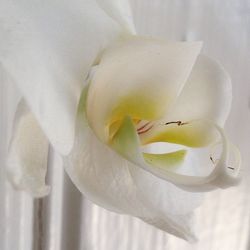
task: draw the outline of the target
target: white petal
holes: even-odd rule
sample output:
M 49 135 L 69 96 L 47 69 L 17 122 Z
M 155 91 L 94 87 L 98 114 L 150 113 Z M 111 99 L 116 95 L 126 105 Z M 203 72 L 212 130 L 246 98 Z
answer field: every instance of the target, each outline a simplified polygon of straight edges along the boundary
M 184 191 L 150 174 L 146 178 L 142 174 L 147 175 L 146 171 L 137 174 L 139 179 L 141 174 L 141 180 L 134 182 L 133 177 L 134 173 L 138 167 L 123 159 L 96 138 L 94 134 L 89 130 L 90 133 L 84 139 L 78 136 L 77 142 L 71 155 L 66 157 L 65 166 L 67 172 L 78 189 L 89 199 L 95 203 L 111 211 L 121 213 L 127 214 L 138 217 L 160 229 L 177 236 L 188 240 L 194 238 L 192 227 L 194 227 L 190 220 L 192 216 L 191 211 L 200 204 L 200 195 Z M 141 187 L 148 187 L 144 191 Z M 190 206 L 184 206 L 185 202 Z M 146 193 L 149 189 L 151 191 Z M 132 168 L 133 174 L 131 172 Z
M 201 48 L 201 42 L 170 42 L 149 38 L 133 36 L 117 43 L 108 49 L 104 54 L 91 83 L 88 96 L 87 107 L 87 115 L 91 126 L 99 138 L 104 141 L 108 141 L 108 127 L 111 123 L 128 115 L 134 118 L 149 120 L 155 120 L 161 118 L 167 111 L 182 89 L 189 75 Z
M 72 180 L 81 192 L 89 199 L 101 206 L 112 211 L 127 214 L 138 217 L 151 224 L 169 233 L 185 239 L 192 239 L 193 237 L 191 218 L 191 212 L 200 204 L 201 198 L 200 194 L 195 194 L 184 191 L 173 185 L 141 169 L 122 158 L 108 147 L 99 141 L 89 127 L 86 121 L 84 113 L 84 104 L 81 103 L 82 107 L 79 111 L 77 126 L 78 126 L 74 147 L 70 155 L 64 157 L 65 168 Z
M 123 159 L 105 145 L 100 142 L 90 130 L 87 132 L 85 127 L 85 135 L 82 137 L 77 133 L 77 140 L 73 150 L 70 156 L 66 156 L 65 165 L 66 170 L 74 183 L 84 195 L 95 203 L 105 208 L 115 212 L 127 214 L 138 217 L 164 231 L 185 239 L 192 239 L 194 236 L 192 230 L 193 225 L 190 223 L 191 211 L 200 204 L 200 195 L 184 191 L 150 174 L 143 170 L 137 173 L 138 167 Z M 187 207 L 184 203 L 189 204 Z
M 1 21 L 0 26 L 1 45 L 0 48 L 0 62 L 5 70 L 9 73 L 12 79 L 17 85 L 42 128 L 54 147 L 63 154 L 67 154 L 73 145 L 74 135 L 74 125 L 76 112 L 80 94 L 87 74 L 91 66 L 96 59 L 100 51 L 106 47 L 113 39 L 115 39 L 121 30 L 117 24 L 99 7 L 95 1 L 86 0 L 60 1 L 55 0 L 47 1 L 19 0 L 5 0 L 1 2 L 0 17 Z
M 130 117 L 125 117 L 125 118 L 116 134 L 112 139 L 110 146 L 118 153 L 128 160 L 139 166 L 143 169 L 150 172 L 158 177 L 171 182 L 182 188 L 197 192 L 207 191 L 218 188 L 226 188 L 235 185 L 239 183 L 241 160 L 238 151 L 234 147 L 230 147 L 230 144 L 226 137 L 222 128 L 210 121 L 204 120 L 193 121 L 192 123 L 205 123 L 218 132 L 221 138 L 222 151 L 218 161 L 216 163 L 208 175 L 202 176 L 181 174 L 170 168 L 167 164 L 162 166 L 158 164 L 152 164 L 148 161 L 146 159 L 141 151 L 139 139 L 134 125 Z M 230 153 L 236 158 L 231 170 L 228 164 Z M 177 162 L 182 163 L 181 159 L 177 159 Z M 162 162 L 160 159 L 158 163 Z
M 130 173 L 137 188 L 136 190 L 138 199 L 151 211 L 151 217 L 145 218 L 139 217 L 149 223 L 163 230 L 185 239 L 188 240 L 195 240 L 195 235 L 193 219 L 193 213 L 195 210 L 201 203 L 203 199 L 203 194 L 189 192 L 182 190 L 170 183 L 166 181 L 162 180 L 146 171 L 142 170 L 137 167 L 130 165 Z
M 169 214 L 168 221 L 162 219 L 162 216 L 158 214 L 155 214 L 155 217 L 151 218 L 140 218 L 143 220 L 147 223 L 152 225 L 164 231 L 186 240 L 190 242 L 191 243 L 193 243 L 197 241 L 196 233 L 194 223 L 194 214 L 192 211 L 191 213 L 183 215 L 183 216 L 179 215 L 177 216 Z M 189 201 L 184 200 L 187 202 Z M 193 197 L 192 200 L 194 200 Z
M 124 27 L 125 30 L 131 34 L 135 34 L 136 33 L 135 28 L 133 21 L 132 13 L 131 8 L 129 2 L 129 0 L 97 0 L 97 1 L 99 4 L 107 13 L 111 17 Z
M 24 190 L 28 192 L 35 197 L 40 197 L 44 196 L 48 194 L 50 189 L 45 183 L 45 177 L 47 169 L 47 161 L 49 144 L 44 134 L 38 124 L 35 118 L 29 110 L 24 102 L 25 101 L 21 101 L 18 106 L 16 114 L 12 137 L 9 149 L 7 161 L 7 173 L 10 180 L 14 186 L 18 189 Z
M 229 113 L 231 105 L 232 97 L 231 79 L 226 71 L 222 67 L 220 64 L 206 56 L 199 56 L 193 68 L 190 76 L 175 104 L 174 104 L 161 123 L 163 124 L 170 123 L 174 121 L 180 121 L 184 123 L 199 119 L 206 119 L 212 121 L 218 125 L 223 126 Z M 196 139 L 200 138 L 206 145 L 211 134 L 208 126 L 203 127 L 191 126 L 187 125 L 183 126 L 177 126 L 177 124 L 170 124 L 167 126 L 154 126 L 149 133 L 144 134 L 141 136 L 143 143 L 158 141 L 160 137 L 164 141 L 176 143 L 176 137 L 173 142 L 169 135 L 171 131 L 172 136 L 178 133 L 180 138 L 181 134 L 185 136 L 185 140 L 192 137 L 196 140 Z M 198 145 L 190 145 L 192 146 L 199 146 Z M 197 122 L 196 125 L 200 125 Z
M 199 119 L 207 119 L 213 121 L 218 125 L 223 126 L 225 121 L 228 116 L 230 110 L 232 98 L 232 93 L 231 80 L 229 75 L 219 63 L 212 59 L 201 54 L 197 59 L 190 76 L 181 93 L 176 103 L 170 113 L 166 117 L 167 121 L 176 120 L 180 120 L 185 121 Z

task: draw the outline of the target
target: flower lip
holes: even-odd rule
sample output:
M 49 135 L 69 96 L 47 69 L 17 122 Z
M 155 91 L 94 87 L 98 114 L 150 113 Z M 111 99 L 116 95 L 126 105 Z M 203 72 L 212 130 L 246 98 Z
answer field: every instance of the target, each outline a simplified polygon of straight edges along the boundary
M 132 120 L 130 117 L 125 117 L 120 128 L 119 129 L 113 139 L 111 147 L 125 158 L 130 161 L 136 164 L 144 169 L 161 178 L 169 181 L 187 190 L 195 192 L 199 192 L 212 190 L 216 188 L 224 188 L 236 185 L 239 181 L 241 160 L 238 152 L 235 148 L 231 147 L 229 142 L 225 136 L 223 129 L 209 120 L 197 120 L 188 123 L 192 125 L 197 123 L 199 124 L 203 123 L 213 128 L 221 136 L 222 150 L 220 158 L 208 175 L 201 176 L 197 175 L 191 175 L 181 174 L 174 171 L 171 166 L 182 163 L 187 153 L 182 150 L 165 154 L 144 154 L 141 150 L 141 143 L 139 139 L 139 136 Z M 236 157 L 236 163 L 233 171 L 232 167 L 228 168 L 228 161 L 230 148 Z

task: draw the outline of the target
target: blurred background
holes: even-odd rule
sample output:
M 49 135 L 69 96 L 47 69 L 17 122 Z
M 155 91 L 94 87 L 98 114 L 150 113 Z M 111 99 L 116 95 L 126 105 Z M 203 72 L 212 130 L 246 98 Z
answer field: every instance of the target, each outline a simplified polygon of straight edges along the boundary
M 250 244 L 250 102 L 250 0 L 131 0 L 135 23 L 139 34 L 161 37 L 170 40 L 204 40 L 203 52 L 221 62 L 231 75 L 233 84 L 233 100 L 232 111 L 226 125 L 226 129 L 230 139 L 241 149 L 243 160 L 243 180 L 240 186 L 223 191 L 215 191 L 208 193 L 202 206 L 195 211 L 196 215 L 195 225 L 200 240 L 196 243 L 191 244 L 154 228 L 137 219 L 124 215 L 118 215 L 96 206 L 86 199 L 79 193 L 65 174 L 59 157 L 51 149 L 49 155 L 49 168 L 47 181 L 52 187 L 51 195 L 43 199 L 32 200 L 27 194 L 14 191 L 4 177 L 4 160 L 7 150 L 7 144 L 10 134 L 15 108 L 20 95 L 12 85 L 0 80 L 0 165 L 0 250 L 7 250 L 140 250 L 250 250 Z

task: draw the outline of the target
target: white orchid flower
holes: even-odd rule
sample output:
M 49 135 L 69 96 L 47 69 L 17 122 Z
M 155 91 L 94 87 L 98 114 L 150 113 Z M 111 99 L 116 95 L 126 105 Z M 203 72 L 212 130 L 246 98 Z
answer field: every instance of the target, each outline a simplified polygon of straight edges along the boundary
M 116 212 L 135 216 L 165 231 L 185 239 L 192 239 L 192 212 L 200 204 L 202 196 L 199 192 L 228 187 L 238 184 L 240 159 L 237 151 L 227 139 L 222 128 L 230 110 L 231 98 L 231 85 L 229 76 L 219 64 L 206 56 L 200 54 L 202 42 L 172 42 L 136 35 L 129 5 L 126 0 L 75 0 L 71 1 L 59 0 L 43 1 L 21 0 L 2 0 L 0 11 L 0 71 L 3 79 L 15 83 L 23 97 L 17 109 L 7 163 L 8 177 L 16 188 L 25 190 L 35 197 L 41 197 L 49 193 L 49 188 L 45 183 L 49 142 L 63 158 L 65 169 L 77 187 L 86 197 L 103 207 Z M 144 147 L 158 142 L 163 142 L 168 145 L 169 151 L 158 154 Z M 221 145 L 220 157 L 213 155 L 214 145 Z M 229 156 L 236 155 L 236 163 L 232 166 L 229 162 Z

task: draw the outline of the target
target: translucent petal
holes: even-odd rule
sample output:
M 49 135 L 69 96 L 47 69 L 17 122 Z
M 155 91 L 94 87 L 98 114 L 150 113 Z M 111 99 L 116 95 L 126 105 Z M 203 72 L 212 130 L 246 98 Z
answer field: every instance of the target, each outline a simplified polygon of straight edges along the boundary
M 191 219 L 191 214 L 196 207 L 200 205 L 201 199 L 200 194 L 187 192 L 147 172 L 121 157 L 107 146 L 98 140 L 88 125 L 84 113 L 84 98 L 86 93 L 82 95 L 81 106 L 79 110 L 78 117 L 76 138 L 74 147 L 71 153 L 64 158 L 65 169 L 78 189 L 89 199 L 101 206 L 112 211 L 123 213 L 138 217 L 147 222 L 169 233 L 185 239 L 192 239 L 194 235 L 192 229 L 193 225 Z M 143 187 L 146 187 L 144 192 Z
M 222 152 L 219 160 L 215 165 L 213 170 L 206 176 L 188 175 L 180 174 L 174 171 L 170 168 L 164 168 L 158 164 L 148 164 L 145 160 L 141 151 L 138 136 L 132 120 L 128 117 L 126 117 L 123 122 L 120 128 L 116 134 L 113 138 L 111 143 L 111 147 L 125 158 L 130 161 L 144 169 L 159 177 L 163 179 L 171 182 L 185 189 L 198 192 L 212 190 L 212 189 L 229 187 L 238 184 L 240 175 L 240 158 L 238 158 L 238 153 L 233 147 L 233 150 L 230 150 L 229 143 L 227 139 L 224 134 L 224 131 L 217 125 L 212 122 L 206 120 L 201 121 L 209 125 L 219 133 L 221 137 L 222 148 Z M 234 167 L 233 165 L 233 170 L 229 169 L 228 166 L 229 153 L 233 153 L 237 159 Z
M 160 168 L 172 168 L 177 166 L 183 162 L 183 158 L 184 159 L 187 152 L 186 150 L 180 150 L 169 153 L 159 154 L 146 153 L 143 153 L 143 156 L 145 160 L 148 164 L 151 164 Z
M 197 59 L 189 78 L 175 104 L 170 112 L 166 116 L 167 121 L 175 120 L 175 119 L 184 121 L 188 120 L 207 119 L 212 121 L 221 126 L 223 126 L 230 111 L 232 98 L 232 89 L 230 76 L 220 64 L 214 60 L 204 55 L 200 55 Z
M 141 135 L 140 138 L 143 144 L 147 144 L 155 142 L 165 142 L 179 144 L 191 147 L 203 147 L 208 145 L 212 143 L 216 139 L 216 135 L 212 132 L 214 132 L 213 128 L 211 128 L 210 124 L 205 123 L 201 121 L 198 122 L 188 121 L 182 124 L 180 122 L 182 121 L 171 121 L 173 122 L 159 124 L 155 124 L 153 128 L 148 132 Z
M 122 120 L 124 116 L 129 115 L 133 118 L 156 120 L 162 117 L 171 106 L 177 97 L 185 83 L 189 75 L 201 48 L 201 42 L 170 42 L 142 37 L 131 37 L 126 40 L 117 43 L 106 50 L 99 65 L 91 83 L 88 95 L 87 106 L 87 112 L 88 120 L 94 131 L 101 140 L 107 142 L 109 138 L 109 126 L 115 122 Z
M 230 110 L 232 97 L 231 80 L 227 73 L 217 62 L 205 56 L 199 56 L 196 63 L 193 68 L 190 76 L 175 104 L 172 108 L 166 115 L 163 121 L 159 122 L 158 125 L 154 126 L 149 132 L 142 135 L 141 139 L 144 144 L 152 142 L 163 141 L 182 144 L 192 147 L 198 147 L 205 146 L 212 142 L 214 138 L 212 135 L 211 126 L 203 122 L 190 125 L 189 122 L 193 120 L 202 119 L 207 119 L 214 122 L 219 125 L 223 126 Z M 181 123 L 185 124 L 182 127 Z
M 106 12 L 111 17 L 124 27 L 124 28 L 127 32 L 131 34 L 135 34 L 136 33 L 135 28 L 133 21 L 132 13 L 131 8 L 129 2 L 129 0 L 97 0 L 97 1 L 99 4 Z
M 98 5 L 95 1 L 86 0 L 60 1 L 55 0 L 47 1 L 20 0 L 4 0 L 1 2 L 0 17 L 1 21 L 0 28 L 0 62 L 2 66 L 18 87 L 48 138 L 54 147 L 62 154 L 67 154 L 73 145 L 75 122 L 77 107 L 84 81 L 92 64 L 93 64 L 101 51 L 120 34 L 121 29 Z
M 15 118 L 15 124 L 13 130 L 11 143 L 10 143 L 7 161 L 7 173 L 10 180 L 14 186 L 18 189 L 24 190 L 28 192 L 35 197 L 40 197 L 44 196 L 48 194 L 50 189 L 45 183 L 45 177 L 47 169 L 47 165 L 48 149 L 49 145 L 47 140 L 45 136 L 35 118 L 29 110 L 24 102 L 25 101 L 21 101 L 18 106 Z

